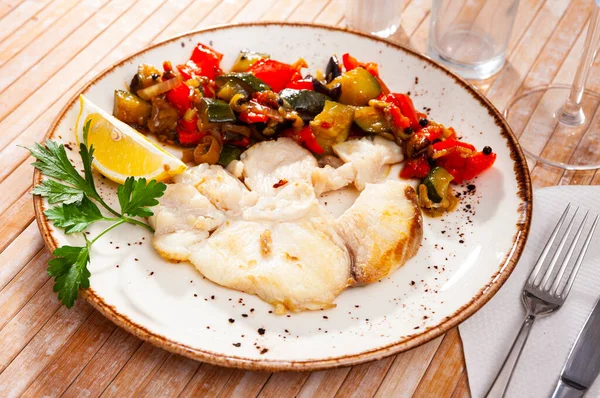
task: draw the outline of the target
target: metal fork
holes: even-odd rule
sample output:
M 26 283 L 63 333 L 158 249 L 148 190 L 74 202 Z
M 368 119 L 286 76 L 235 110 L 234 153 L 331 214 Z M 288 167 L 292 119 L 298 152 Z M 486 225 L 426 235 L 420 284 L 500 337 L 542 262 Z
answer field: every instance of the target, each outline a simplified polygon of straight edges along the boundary
M 512 375 L 536 318 L 550 314 L 558 310 L 564 303 L 569 293 L 591 241 L 595 229 L 598 222 L 598 215 L 587 233 L 585 241 L 578 254 L 576 261 L 569 274 L 566 283 L 561 287 L 561 283 L 569 262 L 580 238 L 589 215 L 589 210 L 581 222 L 556 274 L 552 276 L 553 271 L 559 259 L 574 225 L 579 208 L 576 209 L 567 226 L 548 264 L 544 264 L 547 257 L 567 217 L 571 205 L 569 204 L 566 208 L 548 240 L 526 282 L 522 294 L 522 301 L 527 313 L 519 332 L 499 372 L 485 397 L 491 398 L 504 397 Z

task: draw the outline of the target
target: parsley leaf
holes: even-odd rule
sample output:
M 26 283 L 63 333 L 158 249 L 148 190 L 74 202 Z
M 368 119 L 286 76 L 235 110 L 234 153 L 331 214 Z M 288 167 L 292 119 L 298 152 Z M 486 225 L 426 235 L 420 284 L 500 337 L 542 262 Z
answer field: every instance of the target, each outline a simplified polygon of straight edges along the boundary
M 78 232 L 82 232 L 91 224 L 97 221 L 105 219 L 96 205 L 90 200 L 84 197 L 79 205 L 73 204 L 62 204 L 46 210 L 44 213 L 49 220 L 53 221 L 54 225 L 60 228 L 63 228 L 67 234 Z
M 67 198 L 68 203 L 79 203 L 84 195 L 91 199 L 101 200 L 94 186 L 91 174 L 91 167 L 93 148 L 88 152 L 87 148 L 82 144 L 83 151 L 80 154 L 84 163 L 84 170 L 86 170 L 86 178 L 82 177 L 69 160 L 63 145 L 58 145 L 55 141 L 48 140 L 45 147 L 37 143 L 33 147 L 29 148 L 30 153 L 38 160 L 32 164 L 45 175 L 57 179 L 52 184 L 47 180 L 42 183 L 40 188 L 36 187 L 33 193 L 48 197 L 52 196 L 54 200 L 61 196 Z M 87 170 L 90 170 L 88 182 Z
M 72 307 L 78 295 L 78 288 L 89 288 L 89 278 L 91 275 L 87 267 L 90 259 L 89 254 L 89 248 L 87 245 L 82 247 L 70 246 L 63 246 L 55 249 L 52 254 L 56 257 L 49 261 L 49 266 L 47 271 L 49 276 L 54 277 L 55 281 L 53 290 L 58 293 L 59 300 L 68 308 Z
M 76 188 L 60 183 L 55 180 L 48 179 L 43 181 L 33 188 L 32 193 L 35 195 L 39 195 L 47 198 L 50 204 L 61 203 L 69 204 L 74 203 L 80 203 L 85 196 L 81 189 Z
M 128 177 L 123 185 L 118 186 L 117 194 L 122 214 L 127 214 L 133 216 L 148 217 L 154 214 L 148 207 L 157 205 L 159 203 L 157 199 L 163 195 L 167 185 L 163 183 L 159 183 L 153 180 L 147 183 L 145 178 L 135 179 L 132 177 Z

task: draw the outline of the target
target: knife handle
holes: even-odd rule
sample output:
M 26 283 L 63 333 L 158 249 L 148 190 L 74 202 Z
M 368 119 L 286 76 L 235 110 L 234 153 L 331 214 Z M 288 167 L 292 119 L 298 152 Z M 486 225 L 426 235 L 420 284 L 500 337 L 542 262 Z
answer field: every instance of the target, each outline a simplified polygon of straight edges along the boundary
M 585 390 L 577 389 L 564 382 L 560 379 L 552 395 L 552 398 L 579 398 L 584 396 Z

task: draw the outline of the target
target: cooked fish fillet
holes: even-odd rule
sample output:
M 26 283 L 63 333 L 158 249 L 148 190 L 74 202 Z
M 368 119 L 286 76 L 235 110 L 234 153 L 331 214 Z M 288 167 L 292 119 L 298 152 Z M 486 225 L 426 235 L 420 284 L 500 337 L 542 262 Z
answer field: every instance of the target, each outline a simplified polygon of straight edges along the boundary
M 354 181 L 356 188 L 360 190 L 364 190 L 366 183 L 375 183 L 380 181 L 386 176 L 389 171 L 389 165 L 401 162 L 403 159 L 402 149 L 395 143 L 378 136 L 373 139 L 366 137 L 356 140 L 350 140 L 333 145 L 334 152 L 346 163 L 350 163 L 354 169 L 356 174 Z
M 243 214 L 243 219 L 249 221 L 269 221 L 288 222 L 298 220 L 308 216 L 320 216 L 320 210 L 319 203 L 317 200 L 313 188 L 310 184 L 303 181 L 297 181 L 286 184 L 278 189 L 278 192 L 273 196 L 261 196 L 255 205 L 246 209 Z
M 160 199 L 160 204 L 153 208 L 154 215 L 149 218 L 149 223 L 155 230 L 152 243 L 161 256 L 170 260 L 183 261 L 189 259 L 189 247 L 207 238 L 210 232 L 214 230 L 226 220 L 225 214 L 216 207 L 192 185 L 183 183 L 168 184 L 164 195 Z
M 317 167 L 317 162 L 314 156 L 307 150 L 303 148 L 290 138 L 280 138 L 273 141 L 265 141 L 252 146 L 240 156 L 244 166 L 243 170 L 244 182 L 252 191 L 261 195 L 270 196 L 275 194 L 277 190 L 276 186 L 281 182 L 305 181 L 310 183 L 312 170 Z
M 239 215 L 247 207 L 254 205 L 258 199 L 258 195 L 254 192 L 250 192 L 242 182 L 220 166 L 215 165 L 202 164 L 189 169 L 185 172 L 174 177 L 174 182 L 194 185 L 198 191 L 209 199 L 214 206 L 220 210 L 224 211 L 229 215 Z
M 387 181 L 380 184 L 367 184 L 365 188 L 360 194 L 354 204 L 335 220 L 334 227 L 345 242 L 353 257 L 353 274 L 356 284 L 366 284 L 374 282 L 386 276 L 401 266 L 418 252 L 422 238 L 423 230 L 421 213 L 416 201 L 416 193 L 410 185 L 399 181 Z
M 278 222 L 229 221 L 224 224 L 207 239 L 192 247 L 190 260 L 203 275 L 220 285 L 256 295 L 275 306 L 276 313 L 283 313 L 287 309 L 292 311 L 313 310 L 334 307 L 333 300 L 351 282 L 350 259 L 347 249 L 328 223 L 321 218 L 308 218 L 295 222 Z
M 311 179 L 316 195 L 320 195 L 326 192 L 340 189 L 352 183 L 356 176 L 356 171 L 351 163 L 346 163 L 336 169 L 328 165 L 322 168 L 315 168 L 311 175 Z

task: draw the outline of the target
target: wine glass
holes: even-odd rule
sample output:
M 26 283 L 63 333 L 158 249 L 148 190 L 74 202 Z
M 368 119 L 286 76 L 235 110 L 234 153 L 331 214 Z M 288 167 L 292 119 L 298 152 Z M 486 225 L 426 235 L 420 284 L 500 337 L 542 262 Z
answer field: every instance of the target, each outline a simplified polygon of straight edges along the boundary
M 600 120 L 596 120 L 593 116 L 600 103 L 600 94 L 584 88 L 600 42 L 600 0 L 595 0 L 595 5 L 590 18 L 584 49 L 572 86 L 554 84 L 535 87 L 512 99 L 504 113 L 506 120 L 516 132 L 522 131 L 519 140 L 522 148 L 526 155 L 542 163 L 568 170 L 592 170 L 600 168 Z M 544 144 L 550 140 L 561 145 L 548 146 Z

